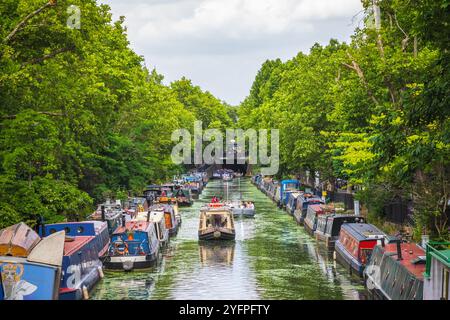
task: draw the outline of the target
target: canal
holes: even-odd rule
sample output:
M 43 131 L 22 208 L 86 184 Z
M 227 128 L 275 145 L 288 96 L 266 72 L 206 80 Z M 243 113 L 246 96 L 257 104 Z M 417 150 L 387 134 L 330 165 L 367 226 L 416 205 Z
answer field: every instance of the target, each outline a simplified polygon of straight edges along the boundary
M 364 287 L 358 279 L 352 278 L 344 268 L 334 263 L 331 255 L 299 226 L 295 222 L 291 216 L 277 208 L 275 204 L 255 187 L 248 178 L 240 178 L 227 183 L 220 180 L 211 180 L 191 208 L 182 208 L 182 224 L 179 232 L 165 251 L 159 263 L 154 269 L 144 272 L 105 272 L 105 277 L 91 294 L 91 299 L 230 299 L 363 299 L 365 295 Z M 235 219 L 236 241 L 232 243 L 199 244 L 197 236 L 199 208 L 215 195 L 231 199 L 247 199 L 255 202 L 256 218 Z

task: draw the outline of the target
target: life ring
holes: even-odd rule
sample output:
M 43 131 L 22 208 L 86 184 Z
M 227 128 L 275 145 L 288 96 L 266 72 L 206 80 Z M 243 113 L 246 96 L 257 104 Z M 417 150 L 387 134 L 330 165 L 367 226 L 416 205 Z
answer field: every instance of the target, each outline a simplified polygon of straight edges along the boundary
M 116 242 L 114 244 L 114 253 L 118 255 L 124 255 L 129 253 L 128 246 L 129 245 L 125 242 L 122 243 Z M 121 252 L 120 247 L 123 246 L 123 250 Z

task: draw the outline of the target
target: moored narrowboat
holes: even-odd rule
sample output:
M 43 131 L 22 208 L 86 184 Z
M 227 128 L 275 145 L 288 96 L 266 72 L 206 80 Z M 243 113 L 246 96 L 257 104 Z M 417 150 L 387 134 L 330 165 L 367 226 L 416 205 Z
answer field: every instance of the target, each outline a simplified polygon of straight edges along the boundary
M 399 239 L 395 243 L 385 244 L 385 246 L 378 245 L 374 247 L 370 260 L 364 272 L 365 284 L 371 298 L 377 300 L 422 300 L 423 296 L 423 274 L 425 270 L 425 250 L 414 243 L 401 243 Z
M 116 229 L 112 236 L 111 243 L 108 256 L 104 260 L 105 269 L 118 270 L 130 271 L 136 269 L 145 269 L 153 266 L 157 260 L 160 246 L 154 223 L 147 221 L 130 221 L 125 223 L 125 225 Z
M 290 193 L 295 191 L 299 191 L 300 184 L 298 180 L 294 179 L 290 179 L 292 180 L 282 180 L 280 184 L 279 195 L 280 198 L 278 203 L 281 208 L 283 208 L 286 206 L 289 196 Z
M 71 222 L 48 224 L 43 225 L 39 226 L 39 232 L 40 236 L 44 237 L 53 233 L 65 230 L 66 237 L 72 237 L 85 236 L 93 238 L 93 242 L 95 246 L 100 258 L 106 255 L 108 251 L 110 240 L 107 222 L 97 221 L 85 221 L 81 222 Z
M 65 235 L 64 231 L 58 232 L 53 234 L 47 238 L 41 239 L 36 232 L 23 223 L 20 223 L 1 230 L 0 231 L 0 300 L 55 300 L 59 298 L 59 291 L 61 279 L 61 269 L 63 256 Z
M 364 223 L 365 219 L 363 217 L 352 215 L 346 214 L 342 214 L 330 213 L 332 214 L 321 215 L 318 217 L 316 229 L 314 233 L 316 240 L 323 241 L 328 249 L 334 249 L 335 242 L 339 237 L 339 235 L 342 224 L 347 223 Z
M 294 211 L 294 217 L 298 224 L 303 225 L 304 220 L 306 216 L 308 207 L 309 205 L 320 204 L 324 204 L 324 201 L 320 198 L 317 197 L 310 193 L 306 192 L 300 194 L 297 200 L 297 203 L 296 208 Z
M 340 235 L 335 244 L 335 257 L 339 262 L 348 267 L 351 273 L 355 273 L 361 277 L 363 276 L 363 272 L 366 265 L 369 261 L 373 248 L 378 244 L 386 243 L 386 234 L 371 224 L 361 223 L 346 223 L 341 226 Z
M 166 227 L 164 212 L 164 208 L 161 206 L 154 206 L 146 213 L 141 213 L 136 217 L 135 221 L 146 221 L 153 222 L 160 245 L 163 247 L 167 245 L 169 241 L 169 231 Z
M 287 213 L 293 216 L 294 212 L 296 208 L 297 201 L 298 197 L 303 193 L 300 191 L 294 191 L 289 194 L 289 197 L 286 205 L 286 209 Z
M 177 204 L 180 206 L 191 206 L 192 204 L 193 203 L 191 194 L 190 189 L 186 188 L 181 188 L 181 187 L 174 190 L 174 195 L 176 198 Z
M 330 207 L 325 205 L 318 204 L 316 205 L 309 205 L 307 210 L 307 214 L 304 221 L 304 227 L 308 234 L 313 235 L 314 235 L 314 231 L 316 230 L 317 225 L 317 221 L 319 217 L 324 215 L 328 213 L 332 213 L 334 207 Z

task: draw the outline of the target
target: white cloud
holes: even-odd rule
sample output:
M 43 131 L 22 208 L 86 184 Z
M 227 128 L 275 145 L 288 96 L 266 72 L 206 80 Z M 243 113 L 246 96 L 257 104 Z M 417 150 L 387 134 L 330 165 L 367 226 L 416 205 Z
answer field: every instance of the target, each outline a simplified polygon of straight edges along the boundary
M 294 56 L 301 50 L 305 51 L 316 42 L 325 43 L 331 38 L 347 40 L 355 26 L 350 26 L 352 17 L 362 9 L 360 0 L 131 0 L 99 0 L 110 5 L 116 19 L 121 15 L 125 15 L 130 40 L 134 49 L 145 57 L 150 66 L 156 66 L 159 71 L 165 75 L 168 81 L 173 81 L 183 74 L 201 86 L 231 103 L 238 103 L 248 92 L 254 77 L 264 59 L 280 57 L 284 59 Z

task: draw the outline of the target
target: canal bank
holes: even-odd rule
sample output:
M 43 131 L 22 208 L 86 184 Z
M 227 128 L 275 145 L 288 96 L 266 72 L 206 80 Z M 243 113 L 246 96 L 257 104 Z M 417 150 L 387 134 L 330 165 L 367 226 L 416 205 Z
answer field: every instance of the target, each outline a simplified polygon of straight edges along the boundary
M 259 299 L 365 299 L 365 290 L 363 284 L 357 279 L 351 278 L 346 270 L 335 263 L 327 251 L 305 232 L 303 228 L 298 227 L 294 220 L 251 184 L 250 179 L 242 178 L 226 183 L 221 180 L 211 180 L 203 192 L 193 206 L 181 209 L 183 222 L 177 237 L 173 238 L 155 268 L 144 272 L 106 272 L 105 277 L 92 293 L 92 299 Z M 255 202 L 256 218 L 236 219 L 236 241 L 232 243 L 220 243 L 209 245 L 199 243 L 197 234 L 199 209 L 214 196 L 226 198 L 228 193 L 228 199 L 247 199 Z

